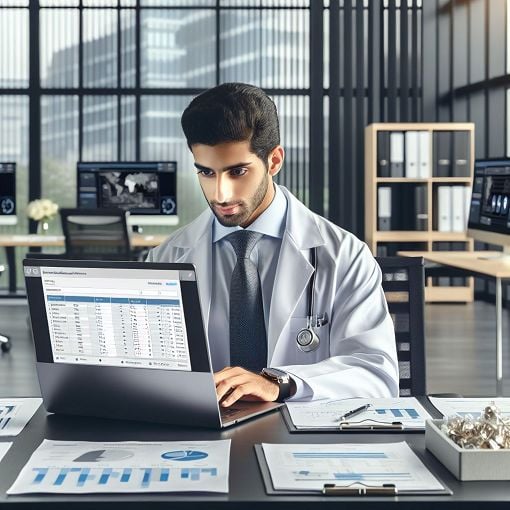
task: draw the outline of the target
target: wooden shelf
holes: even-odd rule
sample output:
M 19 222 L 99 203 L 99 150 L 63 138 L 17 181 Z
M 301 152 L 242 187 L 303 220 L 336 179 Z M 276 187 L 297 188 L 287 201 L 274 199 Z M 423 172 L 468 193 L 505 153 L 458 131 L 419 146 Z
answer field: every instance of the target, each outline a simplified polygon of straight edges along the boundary
M 373 239 L 378 242 L 417 242 L 440 241 L 462 242 L 472 240 L 466 234 L 465 232 L 448 232 L 430 231 L 375 231 L 373 234 Z
M 471 185 L 472 181 L 471 177 L 434 177 L 423 179 L 413 178 L 377 177 L 376 180 L 377 183 L 406 183 L 427 184 L 430 182 L 434 183 L 451 184 L 462 184 Z
M 473 251 L 474 241 L 463 232 L 449 232 L 437 231 L 437 219 L 433 216 L 437 215 L 437 193 L 438 185 L 461 185 L 466 187 L 471 186 L 474 167 L 474 123 L 376 123 L 365 127 L 365 239 L 373 254 L 376 255 L 378 246 L 382 243 L 395 243 L 399 251 L 403 250 L 412 251 L 416 242 L 416 251 L 431 251 L 439 247 L 434 243 L 465 243 L 466 250 Z M 398 131 L 403 132 L 410 131 L 426 131 L 431 133 L 429 160 L 433 163 L 434 151 L 432 134 L 436 131 L 469 131 L 469 177 L 437 177 L 431 176 L 427 178 L 379 177 L 377 151 L 378 133 L 385 131 Z M 420 226 L 426 226 L 426 230 L 386 231 L 379 231 L 377 213 L 378 188 L 383 184 L 389 186 L 393 185 L 401 193 L 407 193 L 407 188 L 403 188 L 402 184 L 409 184 L 409 191 L 421 185 L 424 189 L 427 217 Z M 469 277 L 467 286 L 432 286 L 432 279 L 427 279 L 425 297 L 427 302 L 468 302 L 473 300 L 474 288 L 473 279 Z M 415 211 L 409 212 L 414 215 Z
M 432 286 L 425 286 L 425 298 L 426 302 L 434 302 L 438 303 L 443 302 L 445 303 L 450 302 L 471 302 L 473 299 L 473 290 L 471 286 L 462 287 L 464 286 L 455 287 L 451 286 L 446 287 Z

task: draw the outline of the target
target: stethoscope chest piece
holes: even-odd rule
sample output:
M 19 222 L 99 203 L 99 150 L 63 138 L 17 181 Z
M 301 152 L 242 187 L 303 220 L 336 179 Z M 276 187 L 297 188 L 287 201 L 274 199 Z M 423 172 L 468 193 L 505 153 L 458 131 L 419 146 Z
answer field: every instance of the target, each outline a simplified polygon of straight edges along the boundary
M 320 341 L 318 336 L 312 328 L 313 327 L 309 326 L 300 330 L 297 335 L 297 345 L 300 350 L 304 352 L 310 352 L 316 350 L 319 346 Z

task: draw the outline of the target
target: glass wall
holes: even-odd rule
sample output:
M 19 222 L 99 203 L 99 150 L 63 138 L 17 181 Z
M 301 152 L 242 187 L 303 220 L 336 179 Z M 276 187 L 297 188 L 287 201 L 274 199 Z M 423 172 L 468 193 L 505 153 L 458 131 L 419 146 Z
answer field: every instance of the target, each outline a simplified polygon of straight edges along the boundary
M 286 145 L 287 163 L 279 179 L 304 201 L 308 202 L 310 0 L 38 0 L 0 0 L 0 161 L 17 161 L 18 225 L 0 228 L 0 233 L 27 233 L 30 226 L 25 213 L 28 196 L 50 198 L 63 207 L 76 206 L 76 161 L 176 160 L 178 164 L 178 191 L 180 227 L 194 219 L 206 206 L 196 178 L 191 155 L 185 142 L 180 125 L 181 112 L 197 93 L 224 81 L 244 81 L 267 88 L 274 98 L 281 117 L 282 139 Z M 19 248 L 17 252 L 19 285 L 22 281 L 21 263 L 26 250 Z M 146 227 L 147 232 L 171 232 L 172 227 Z M 49 225 L 51 233 L 61 233 L 58 218 Z M 0 288 L 7 286 L 5 274 L 0 280 Z M 4 252 L 0 249 L 0 264 L 5 262 Z M 38 39 L 29 39 L 29 33 L 38 33 Z

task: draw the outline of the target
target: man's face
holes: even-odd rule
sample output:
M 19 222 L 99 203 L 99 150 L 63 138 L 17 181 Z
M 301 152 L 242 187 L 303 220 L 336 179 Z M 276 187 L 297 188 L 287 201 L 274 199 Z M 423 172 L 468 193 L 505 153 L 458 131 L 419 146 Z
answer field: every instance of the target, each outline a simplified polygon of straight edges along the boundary
M 250 142 L 228 142 L 212 146 L 197 144 L 191 146 L 202 190 L 208 203 L 219 222 L 225 226 L 236 226 L 247 227 L 267 208 L 273 199 L 274 193 L 272 178 L 280 169 L 283 158 L 283 149 L 278 146 L 273 152 L 277 152 L 276 157 L 272 154 L 268 159 L 269 169 L 254 153 L 250 152 Z

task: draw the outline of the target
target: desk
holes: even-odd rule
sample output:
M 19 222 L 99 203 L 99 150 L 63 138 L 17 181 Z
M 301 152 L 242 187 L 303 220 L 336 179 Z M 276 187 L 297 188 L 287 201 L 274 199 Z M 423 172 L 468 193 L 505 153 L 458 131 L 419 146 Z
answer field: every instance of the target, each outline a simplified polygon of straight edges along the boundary
M 422 257 L 427 261 L 458 269 L 462 269 L 471 276 L 494 278 L 496 283 L 496 374 L 497 396 L 503 396 L 502 352 L 502 281 L 510 279 L 510 257 L 502 258 L 502 252 L 478 251 L 469 252 L 465 251 L 442 251 L 426 252 L 400 251 L 397 255 L 408 256 L 417 256 Z
M 477 509 L 483 505 L 488 508 L 507 509 L 510 504 L 510 494 L 507 481 L 493 482 L 459 482 L 424 447 L 424 433 L 394 434 L 333 434 L 329 433 L 311 434 L 289 434 L 278 411 L 223 431 L 172 427 L 165 425 L 49 415 L 41 407 L 21 435 L 16 438 L 13 445 L 0 465 L 0 510 L 11 508 L 18 510 L 40 506 L 46 508 L 66 509 L 76 507 L 102 510 L 139 508 L 150 509 L 258 510 L 284 509 L 303 510 L 312 508 L 361 509 L 374 508 L 403 510 L 421 508 L 448 509 L 468 508 Z M 228 494 L 217 494 L 187 495 L 167 493 L 153 494 L 30 495 L 6 497 L 6 492 L 32 453 L 44 438 L 56 440 L 105 441 L 162 441 L 232 439 L 229 484 L 230 490 Z M 394 498 L 340 498 L 316 496 L 266 496 L 263 482 L 253 448 L 253 444 L 263 442 L 288 443 L 389 442 L 406 440 L 425 463 L 455 493 L 451 496 L 402 496 Z
M 17 292 L 16 276 L 15 251 L 15 247 L 24 247 L 28 248 L 35 247 L 39 248 L 48 247 L 65 247 L 64 236 L 27 234 L 25 235 L 16 234 L 18 235 L 0 235 L 0 247 L 5 247 L 9 276 L 9 293 L 14 294 Z M 131 234 L 131 246 L 137 248 L 154 247 L 162 243 L 168 236 L 166 235 L 153 235 Z

